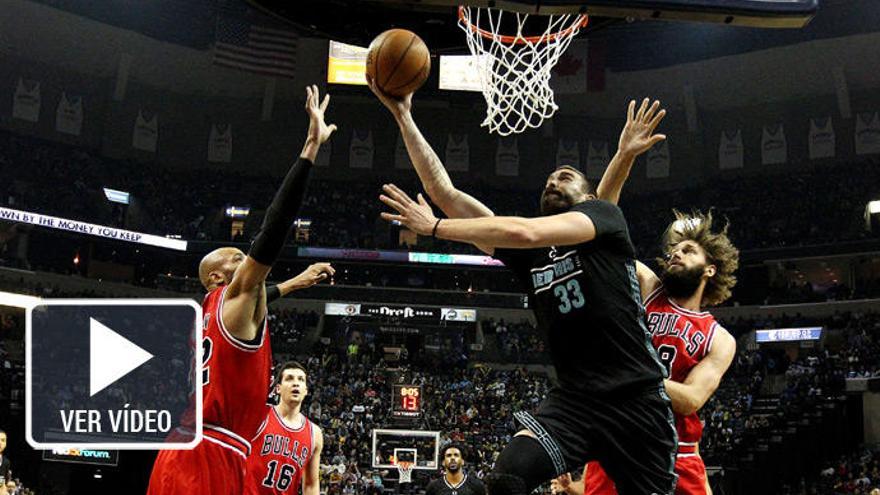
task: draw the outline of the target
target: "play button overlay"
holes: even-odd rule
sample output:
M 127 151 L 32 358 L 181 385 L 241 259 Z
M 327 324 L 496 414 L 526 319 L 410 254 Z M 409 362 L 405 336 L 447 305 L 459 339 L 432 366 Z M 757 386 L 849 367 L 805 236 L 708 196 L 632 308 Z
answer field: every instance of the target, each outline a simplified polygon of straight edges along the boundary
M 93 318 L 90 318 L 90 398 L 150 359 L 154 356 Z
M 80 448 L 93 449 L 184 449 L 194 447 L 201 439 L 201 383 L 200 357 L 202 334 L 201 307 L 190 299 L 51 299 L 42 301 L 27 311 L 26 342 L 26 435 L 28 443 L 36 449 Z

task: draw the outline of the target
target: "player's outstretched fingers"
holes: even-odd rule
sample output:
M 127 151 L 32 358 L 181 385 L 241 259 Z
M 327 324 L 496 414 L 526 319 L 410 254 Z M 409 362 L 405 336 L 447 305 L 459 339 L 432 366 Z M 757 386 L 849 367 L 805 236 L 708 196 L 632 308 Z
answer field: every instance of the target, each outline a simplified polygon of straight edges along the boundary
M 386 184 L 382 189 L 391 197 L 402 204 L 408 204 L 413 202 L 411 198 L 402 190 L 393 184 Z
M 659 100 L 655 100 L 650 107 L 643 117 L 643 122 L 647 122 L 651 121 L 654 114 L 657 110 L 659 108 L 660 104 Z
M 402 223 L 403 223 L 404 217 L 400 215 L 393 214 L 385 212 L 382 212 L 380 215 L 382 219 L 383 219 L 390 222 L 395 221 Z
M 654 117 L 650 122 L 648 127 L 649 133 L 653 133 L 666 114 L 666 109 L 661 109 Z
M 395 200 L 390 197 L 383 194 L 379 196 L 380 201 L 400 213 L 404 212 L 405 208 L 402 204 Z
M 634 119 L 635 113 L 635 109 L 636 101 L 634 100 L 630 100 L 627 110 L 627 123 L 631 123 Z

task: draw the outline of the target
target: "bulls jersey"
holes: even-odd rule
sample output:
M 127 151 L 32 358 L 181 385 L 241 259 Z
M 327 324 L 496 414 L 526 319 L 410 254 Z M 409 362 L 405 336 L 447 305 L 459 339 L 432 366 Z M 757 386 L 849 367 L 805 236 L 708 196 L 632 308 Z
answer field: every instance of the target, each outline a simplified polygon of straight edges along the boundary
M 240 495 L 244 488 L 247 458 L 250 452 L 250 441 L 267 415 L 266 401 L 271 372 L 271 353 L 267 326 L 265 321 L 254 342 L 244 342 L 233 337 L 223 323 L 222 312 L 226 286 L 210 292 L 203 301 L 204 329 L 202 345 L 203 409 L 203 441 L 191 450 L 162 450 L 156 458 L 147 495 L 204 494 L 217 495 L 221 494 Z
M 669 298 L 661 286 L 649 295 L 645 302 L 647 326 L 652 336 L 652 343 L 661 361 L 666 367 L 671 381 L 684 382 L 691 370 L 710 350 L 714 336 L 719 326 L 712 315 L 707 312 L 694 312 L 681 307 Z M 674 416 L 679 443 L 675 469 L 678 478 L 675 495 L 705 495 L 707 486 L 705 465 L 697 453 L 697 447 L 702 434 L 702 424 L 696 412 L 685 417 L 677 413 Z M 596 461 L 588 463 L 584 480 L 585 490 L 583 495 L 617 495 L 615 484 Z
M 303 415 L 302 425 L 295 428 L 288 426 L 279 415 L 275 407 L 271 407 L 263 424 L 252 442 L 252 453 L 248 460 L 245 495 L 296 494 L 301 486 L 304 472 L 312 456 L 314 449 L 314 425 Z
M 681 307 L 671 300 L 661 286 L 645 300 L 647 325 L 652 337 L 652 343 L 662 363 L 666 366 L 670 379 L 677 382 L 684 382 L 693 367 L 697 365 L 710 350 L 718 324 L 710 313 L 691 311 Z M 685 417 L 675 413 L 676 426 L 680 446 L 696 446 L 701 437 L 703 426 L 696 412 Z

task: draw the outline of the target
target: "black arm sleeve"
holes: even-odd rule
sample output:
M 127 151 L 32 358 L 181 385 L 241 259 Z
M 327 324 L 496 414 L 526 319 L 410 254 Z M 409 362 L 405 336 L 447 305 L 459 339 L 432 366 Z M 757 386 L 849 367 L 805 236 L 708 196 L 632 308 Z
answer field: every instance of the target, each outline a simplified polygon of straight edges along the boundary
M 310 172 L 313 166 L 311 161 L 300 157 L 289 171 L 267 210 L 260 230 L 250 248 L 249 256 L 261 264 L 272 266 L 277 259 L 299 211 L 305 192 Z
M 266 286 L 266 303 L 269 304 L 278 299 L 281 298 L 281 294 L 280 289 L 277 285 Z
M 626 221 L 622 212 L 617 205 L 603 200 L 587 200 L 572 207 L 571 211 L 578 211 L 590 218 L 596 229 L 596 238 L 593 242 L 598 241 L 603 245 L 620 254 L 628 256 L 635 256 L 635 251 L 630 238 Z

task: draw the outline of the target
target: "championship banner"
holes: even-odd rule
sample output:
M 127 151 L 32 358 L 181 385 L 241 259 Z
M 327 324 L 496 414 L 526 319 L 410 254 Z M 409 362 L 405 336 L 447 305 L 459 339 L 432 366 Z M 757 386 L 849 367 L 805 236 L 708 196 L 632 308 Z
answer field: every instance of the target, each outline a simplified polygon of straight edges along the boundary
M 365 132 L 353 129 L 350 145 L 349 164 L 350 168 L 363 168 L 367 169 L 372 168 L 373 164 L 374 151 L 373 136 L 371 130 L 366 130 Z
M 646 174 L 648 179 L 661 178 L 668 178 L 670 173 L 670 164 L 669 147 L 667 139 L 660 142 L 647 151 L 646 158 L 647 163 L 646 170 Z
M 762 155 L 762 165 L 784 164 L 787 160 L 787 144 L 783 124 L 778 124 L 773 126 L 765 125 L 762 131 L 762 143 L 761 147 Z
M 872 113 L 860 113 L 856 115 L 855 136 L 855 149 L 857 155 L 864 155 L 880 153 L 880 117 L 876 111 Z
M 558 142 L 556 157 L 556 167 L 567 165 L 572 166 L 579 170 L 580 170 L 580 160 L 579 145 L 577 140 L 570 140 L 560 139 Z
M 588 148 L 586 174 L 587 178 L 601 178 L 610 160 L 608 147 L 608 143 L 604 141 L 594 141 L 590 140 L 588 144 Z
M 739 168 L 743 168 L 744 164 L 744 150 L 741 130 L 738 129 L 733 132 L 722 131 L 720 139 L 718 154 L 719 168 L 723 170 Z
M 132 148 L 152 153 L 156 153 L 158 138 L 158 114 L 141 109 L 139 111 L 134 124 L 132 139 Z
M 211 128 L 208 147 L 208 161 L 216 163 L 230 163 L 232 154 L 232 144 L 233 146 L 231 125 L 227 124 L 214 124 Z
M 94 224 L 36 213 L 0 207 L 0 220 L 22 223 L 110 239 L 160 247 L 182 251 L 187 249 L 187 241 L 167 238 L 155 235 L 142 233 L 106 226 Z
M 832 158 L 835 156 L 835 146 L 836 140 L 831 116 L 823 118 L 814 118 L 810 119 L 809 143 L 809 155 L 810 159 Z
M 68 97 L 67 92 L 62 92 L 56 111 L 56 131 L 63 133 L 78 136 L 80 135 L 83 122 L 83 102 L 81 96 L 74 96 Z
M 12 116 L 17 119 L 35 123 L 38 123 L 41 105 L 41 97 L 40 82 L 36 81 L 19 78 L 13 100 Z
M 448 171 L 468 171 L 469 167 L 469 151 L 468 136 L 465 134 L 458 135 L 450 133 L 447 138 L 447 142 L 445 152 L 445 161 L 444 163 Z
M 508 137 L 504 138 L 499 138 L 498 140 L 495 158 L 496 164 L 496 175 L 501 176 L 518 176 L 520 156 L 519 157 L 518 142 L 515 137 Z

